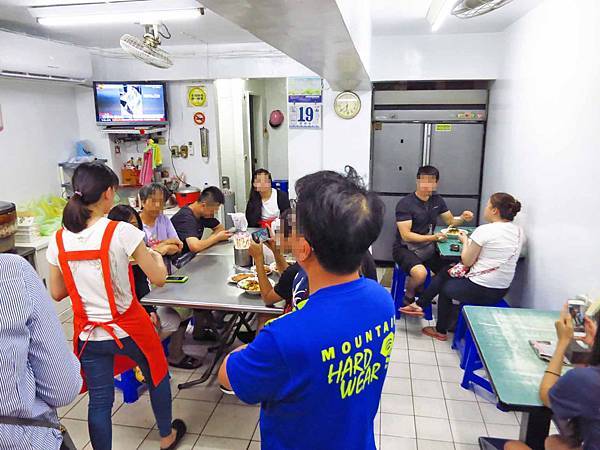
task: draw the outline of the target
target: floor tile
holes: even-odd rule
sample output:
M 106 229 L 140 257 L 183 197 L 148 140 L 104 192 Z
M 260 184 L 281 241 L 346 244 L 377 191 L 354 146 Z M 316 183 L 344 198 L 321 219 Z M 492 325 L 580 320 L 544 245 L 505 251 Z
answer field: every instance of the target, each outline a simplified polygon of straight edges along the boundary
M 84 448 L 89 442 L 89 435 L 88 426 L 87 422 L 78 420 L 68 419 L 62 419 L 61 424 L 68 430 L 69 434 L 73 441 L 73 442 L 78 449 Z
M 450 383 L 442 382 L 443 391 L 446 399 L 467 401 L 476 402 L 477 400 L 475 395 L 472 391 L 462 388 L 461 384 L 455 383 Z
M 213 381 L 212 383 L 208 382 L 203 384 L 178 391 L 177 398 L 192 400 L 199 400 L 218 403 L 224 395 L 220 389 L 217 381 Z
M 222 403 L 217 406 L 205 427 L 201 435 L 207 435 L 221 437 L 229 437 L 250 440 L 254 433 L 259 417 L 259 409 L 252 407 L 224 404 Z
M 113 423 L 119 425 L 137 427 L 151 429 L 156 422 L 152 408 L 149 396 L 141 396 L 135 403 L 127 404 L 123 404 L 113 416 Z
M 436 398 L 415 397 L 413 398 L 414 406 L 414 412 L 415 416 L 429 417 L 434 418 L 448 419 L 448 414 L 447 412 L 445 400 Z
M 479 445 L 475 445 L 465 444 L 455 443 L 455 450 L 480 450 L 480 446 Z
M 87 421 L 88 416 L 89 396 L 88 394 L 84 394 L 80 400 L 64 417 L 68 418 Z M 123 404 L 123 397 L 120 392 L 116 390 L 115 393 L 115 397 L 112 410 L 112 416 L 116 413 Z M 151 428 L 151 425 L 146 427 L 147 428 Z
M 408 349 L 396 349 L 392 351 L 391 358 L 391 362 L 408 363 L 409 363 Z
M 258 442 L 253 442 L 255 441 L 251 442 L 248 448 L 248 450 L 261 450 L 261 444 Z
M 497 401 L 495 394 L 491 393 L 480 386 L 476 385 L 472 385 L 471 388 L 475 395 L 478 402 L 482 403 L 486 403 L 496 405 Z
M 412 339 L 408 338 L 408 348 L 412 350 L 430 351 L 433 352 L 434 350 L 434 346 L 433 342 L 431 338 L 423 339 Z
M 176 398 L 173 402 L 173 412 L 172 414 L 174 419 L 179 418 L 185 422 L 190 433 L 201 434 L 210 417 L 217 405 L 214 403 L 209 402 L 188 400 Z
M 260 428 L 260 422 L 259 422 L 256 427 L 255 431 L 252 437 L 252 441 L 256 441 L 260 442 L 261 441 Z
M 520 425 L 514 412 L 504 412 L 498 409 L 495 405 L 489 404 L 480 403 L 479 405 L 485 424 L 491 424 L 510 425 L 517 426 Z
M 487 431 L 485 425 L 482 423 L 463 421 L 450 421 L 453 437 L 455 443 L 460 443 L 478 445 L 478 439 L 482 436 L 487 437 Z
M 409 365 L 408 363 L 404 363 L 390 362 L 387 373 L 387 377 L 393 377 L 410 378 L 411 376 Z
M 414 438 L 416 437 L 414 416 L 381 413 L 381 435 L 393 436 L 410 438 Z
M 409 359 L 411 363 L 418 364 L 422 364 L 433 365 L 437 366 L 437 361 L 434 352 L 430 352 L 417 350 L 409 350 Z
M 428 440 L 417 439 L 418 450 L 454 450 L 454 445 L 452 442 L 448 442 Z
M 153 430 L 145 439 L 141 445 L 137 450 L 157 450 L 160 446 L 160 436 L 158 430 Z M 182 440 L 176 450 L 192 450 L 195 444 L 199 437 L 198 434 L 187 433 L 185 437 Z
M 393 348 L 396 349 L 404 349 L 402 350 L 408 349 L 408 344 L 406 336 L 404 334 L 400 334 L 396 333 L 394 340 L 394 343 Z
M 441 383 L 439 381 L 417 380 L 412 380 L 412 388 L 413 396 L 418 397 L 424 397 L 439 398 L 443 400 L 444 396 Z
M 449 421 L 446 419 L 442 419 L 426 417 L 415 417 L 417 438 L 421 439 L 443 441 L 448 442 L 452 442 L 453 439 Z
M 402 378 L 386 377 L 383 388 L 383 393 L 389 394 L 408 395 L 412 395 L 411 384 L 411 380 L 407 378 Z
M 434 340 L 434 346 L 436 353 L 453 353 L 456 351 L 451 348 L 452 343 L 452 339 L 453 335 L 449 333 L 448 337 L 448 341 L 444 341 Z
M 381 412 L 386 413 L 412 415 L 414 414 L 413 401 L 413 397 L 408 395 L 401 395 L 387 394 L 383 393 L 381 399 Z
M 246 450 L 250 442 L 245 440 L 208 436 L 200 436 L 192 450 Z
M 417 443 L 416 439 L 382 435 L 379 450 L 398 450 L 400 449 L 405 450 L 417 450 Z
M 59 419 L 63 417 L 80 402 L 83 398 L 87 396 L 87 392 L 86 394 L 81 394 L 77 396 L 75 400 L 68 405 L 58 408 L 57 412 Z
M 440 366 L 439 368 L 441 380 L 445 382 L 450 382 L 461 383 L 464 375 L 464 371 L 457 366 L 456 367 Z
M 466 421 L 483 422 L 483 418 L 480 411 L 478 404 L 474 402 L 453 400 L 446 400 L 449 417 L 451 420 Z
M 450 353 L 444 353 L 436 352 L 436 356 L 437 360 L 439 366 L 460 367 L 460 360 L 459 356 L 456 352 Z
M 126 450 L 137 449 L 140 445 L 150 433 L 149 429 L 138 428 L 125 426 L 115 425 L 113 423 L 112 432 L 113 435 L 112 440 L 113 443 L 112 450 Z
M 440 374 L 437 366 L 434 366 L 422 364 L 410 364 L 410 378 L 420 380 L 425 380 L 440 381 Z
M 519 439 L 520 427 L 515 425 L 486 424 L 487 431 L 489 436 L 497 438 L 510 439 Z

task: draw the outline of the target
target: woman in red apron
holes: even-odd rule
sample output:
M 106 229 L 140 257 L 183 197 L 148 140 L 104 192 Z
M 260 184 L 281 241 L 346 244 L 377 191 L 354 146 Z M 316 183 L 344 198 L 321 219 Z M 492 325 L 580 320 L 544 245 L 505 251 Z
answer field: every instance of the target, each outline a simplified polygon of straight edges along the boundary
M 74 315 L 74 350 L 81 362 L 83 377 L 89 391 L 88 425 L 91 442 L 94 450 L 110 450 L 112 446 L 111 411 L 114 399 L 114 376 L 136 365 L 140 367 L 148 384 L 152 406 L 161 437 L 160 449 L 175 449 L 186 431 L 186 425 L 180 420 L 172 421 L 171 392 L 166 359 L 158 336 L 149 317 L 136 299 L 132 274 L 129 268 L 129 259 L 133 258 L 147 275 L 151 282 L 160 285 L 165 283 L 166 269 L 160 255 L 145 248 L 142 231 L 127 223 L 110 221 L 104 217 L 113 204 L 118 178 L 112 170 L 102 163 L 84 163 L 76 169 L 72 178 L 74 193 L 63 213 L 63 227 L 49 243 L 47 257 L 50 264 L 51 294 L 58 301 L 70 296 Z
M 272 187 L 272 176 L 266 169 L 258 169 L 253 173 L 252 182 L 252 188 L 246 208 L 246 216 L 249 227 L 259 227 L 263 228 L 269 226 L 275 219 L 279 217 L 280 213 L 290 208 L 290 201 L 287 193 Z

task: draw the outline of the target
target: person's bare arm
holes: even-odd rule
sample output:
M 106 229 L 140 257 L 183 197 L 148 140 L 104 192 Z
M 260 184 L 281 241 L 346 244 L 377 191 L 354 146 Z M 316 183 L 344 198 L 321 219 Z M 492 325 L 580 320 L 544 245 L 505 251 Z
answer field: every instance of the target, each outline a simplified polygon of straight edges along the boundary
M 54 264 L 49 264 L 50 270 L 50 293 L 52 297 L 55 301 L 61 301 L 68 296 L 68 292 L 65 285 L 63 276 L 58 266 L 52 265 Z
M 205 239 L 200 239 L 196 237 L 189 237 L 185 240 L 191 252 L 197 253 L 207 249 L 219 242 L 225 241 L 231 237 L 231 233 L 223 229 L 217 231 L 213 231 L 212 235 Z M 223 225 L 220 225 L 213 230 L 216 230 Z
M 470 240 L 464 232 L 459 232 L 459 239 L 462 245 L 461 261 L 465 266 L 470 267 L 475 263 L 478 258 L 481 251 L 481 246 L 480 246 L 472 240 Z
M 173 255 L 179 253 L 180 249 L 178 245 L 174 243 L 170 243 L 166 241 L 162 241 L 152 249 L 164 256 L 167 255 Z
M 437 233 L 433 235 L 422 235 L 411 231 L 412 223 L 412 219 L 407 221 L 397 222 L 397 226 L 403 241 L 411 243 L 422 243 L 431 242 L 442 241 L 446 239 L 445 235 L 441 233 Z
M 254 260 L 262 298 L 266 305 L 271 305 L 283 299 L 275 292 L 275 291 L 266 274 L 264 266 L 264 255 L 262 245 L 252 242 L 249 249 L 249 253 L 253 258 Z
M 233 350 L 233 351 L 225 357 L 219 369 L 218 376 L 219 383 L 227 389 L 230 390 L 232 388 L 228 377 L 226 368 L 229 357 L 230 354 L 246 349 L 247 345 L 243 345 Z
M 163 286 L 165 283 L 167 275 L 167 270 L 164 264 L 162 257 L 159 253 L 147 248 L 143 241 L 140 243 L 133 252 L 132 257 L 137 263 L 146 275 L 150 281 L 152 283 L 158 286 Z
M 462 225 L 466 222 L 469 222 L 473 220 L 474 214 L 470 211 L 466 210 L 458 217 L 454 217 L 449 210 L 439 215 L 446 225 L 455 227 Z
M 550 390 L 556 383 L 561 376 L 564 357 L 567 350 L 573 337 L 573 323 L 571 318 L 568 313 L 566 306 L 561 312 L 561 317 L 555 324 L 558 340 L 555 352 L 549 363 L 540 385 L 539 392 L 540 398 L 545 406 L 551 407 L 549 395 Z
M 274 239 L 269 239 L 265 244 L 270 248 L 274 255 L 277 268 L 280 274 L 287 269 L 289 265 L 286 260 L 284 256 L 280 250 L 275 243 Z M 269 230 L 272 236 L 272 233 L 269 228 Z

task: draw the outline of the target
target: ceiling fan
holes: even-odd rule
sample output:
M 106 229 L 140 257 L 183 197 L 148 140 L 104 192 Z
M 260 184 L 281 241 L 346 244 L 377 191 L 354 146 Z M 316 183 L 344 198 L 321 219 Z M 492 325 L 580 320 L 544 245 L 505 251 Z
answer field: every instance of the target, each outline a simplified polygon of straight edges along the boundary
M 491 12 L 511 2 L 513 0 L 459 0 L 452 10 L 452 14 L 457 17 L 466 19 L 483 15 Z
M 159 47 L 161 43 L 160 38 L 161 36 L 166 39 L 170 39 L 171 35 L 165 25 L 162 25 L 165 29 L 168 35 L 163 34 L 159 29 L 160 24 L 146 24 L 143 38 L 139 38 L 125 33 L 120 39 L 120 45 L 122 49 L 136 58 L 148 64 L 156 67 L 165 69 L 171 67 L 173 63 L 168 52 Z

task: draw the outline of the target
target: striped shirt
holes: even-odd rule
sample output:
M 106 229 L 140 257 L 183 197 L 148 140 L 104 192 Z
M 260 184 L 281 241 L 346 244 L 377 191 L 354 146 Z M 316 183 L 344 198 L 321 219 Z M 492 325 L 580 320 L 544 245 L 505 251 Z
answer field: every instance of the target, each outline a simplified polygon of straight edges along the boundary
M 32 418 L 42 418 L 58 424 L 56 408 L 67 405 L 75 399 L 81 388 L 80 364 L 68 345 L 63 331 L 47 292 L 33 268 L 22 258 L 16 255 L 0 254 L 0 416 Z M 0 450 L 59 450 L 62 439 L 59 430 L 37 427 L 26 427 L 0 424 Z

